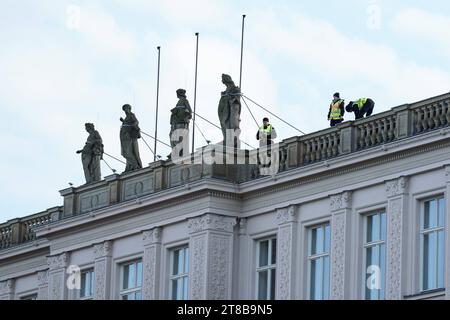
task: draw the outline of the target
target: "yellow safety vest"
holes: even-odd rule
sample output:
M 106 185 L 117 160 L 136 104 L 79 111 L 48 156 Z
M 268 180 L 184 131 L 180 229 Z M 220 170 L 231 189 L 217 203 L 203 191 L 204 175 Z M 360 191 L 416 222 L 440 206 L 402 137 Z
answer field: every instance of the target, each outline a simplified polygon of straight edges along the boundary
M 361 110 L 366 102 L 367 100 L 367 98 L 361 98 L 354 102 L 354 105 L 357 105 L 359 110 Z
M 272 126 L 270 124 L 266 127 L 268 128 L 264 128 L 264 125 L 261 126 L 260 129 L 261 132 L 266 134 L 269 135 L 270 135 L 272 130 Z
M 340 104 L 344 101 L 341 99 L 340 99 L 335 102 L 336 103 L 331 103 L 331 107 L 330 118 L 332 120 L 340 120 L 342 119 L 340 107 L 339 108 Z

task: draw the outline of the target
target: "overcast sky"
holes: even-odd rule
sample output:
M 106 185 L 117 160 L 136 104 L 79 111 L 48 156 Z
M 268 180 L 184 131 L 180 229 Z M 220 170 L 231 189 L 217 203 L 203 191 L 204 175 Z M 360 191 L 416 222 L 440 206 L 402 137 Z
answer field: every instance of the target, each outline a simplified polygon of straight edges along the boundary
M 396 106 L 450 91 L 450 2 L 442 0 L 424 1 L 351 0 L 293 1 L 228 1 L 77 0 L 0 0 L 0 109 L 3 119 L 0 131 L 0 222 L 38 212 L 63 203 L 58 191 L 67 188 L 70 181 L 77 186 L 85 183 L 80 157 L 74 152 L 83 146 L 87 136 L 84 127 L 84 122 L 94 122 L 104 141 L 105 151 L 120 158 L 119 118 L 124 116 L 121 107 L 125 102 L 131 104 L 143 131 L 154 133 L 156 93 L 157 45 L 161 45 L 161 65 L 159 138 L 168 143 L 170 110 L 177 102 L 175 90 L 184 87 L 193 106 L 195 51 L 195 32 L 199 32 L 199 63 L 197 101 L 197 112 L 218 124 L 217 105 L 222 91 L 221 74 L 228 73 L 239 83 L 240 36 L 242 14 L 246 14 L 245 43 L 242 91 L 248 96 L 308 133 L 328 127 L 327 113 L 332 94 L 338 90 L 347 101 L 362 97 L 370 97 L 376 101 L 375 112 L 384 111 Z M 241 126 L 243 140 L 255 146 L 256 125 L 243 105 Z M 221 137 L 221 131 L 198 119 L 198 125 L 208 139 L 218 143 Z M 281 140 L 299 133 L 269 116 Z M 140 140 L 141 157 L 146 166 L 154 156 Z M 124 165 L 104 156 L 106 160 L 121 173 Z M 259 122 L 267 114 L 256 107 L 251 106 Z M 157 153 L 164 157 L 171 151 L 159 143 Z M 196 137 L 196 148 L 205 145 L 204 140 L 199 133 Z M 112 172 L 102 163 L 102 176 L 108 175 Z M 353 119 L 353 115 L 346 115 L 347 120 Z

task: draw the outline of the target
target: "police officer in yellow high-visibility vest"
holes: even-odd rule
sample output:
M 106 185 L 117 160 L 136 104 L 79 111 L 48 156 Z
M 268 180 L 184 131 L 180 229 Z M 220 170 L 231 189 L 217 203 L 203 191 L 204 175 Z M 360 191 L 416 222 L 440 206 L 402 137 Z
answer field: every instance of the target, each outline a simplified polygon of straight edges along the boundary
M 333 99 L 331 103 L 329 108 L 328 119 L 330 122 L 330 126 L 332 127 L 342 122 L 343 122 L 344 108 L 344 100 L 340 99 L 340 95 L 338 92 L 333 95 Z
M 368 117 L 368 116 L 372 115 L 374 107 L 375 104 L 373 100 L 369 98 L 361 98 L 355 101 L 351 101 L 344 109 L 348 112 L 354 112 L 355 114 L 355 120 L 363 118 L 364 116 Z
M 274 139 L 277 137 L 277 134 L 274 127 L 269 123 L 269 120 L 266 116 L 263 120 L 263 124 L 259 129 L 257 133 L 256 138 L 260 143 L 260 147 L 266 146 L 272 144 Z

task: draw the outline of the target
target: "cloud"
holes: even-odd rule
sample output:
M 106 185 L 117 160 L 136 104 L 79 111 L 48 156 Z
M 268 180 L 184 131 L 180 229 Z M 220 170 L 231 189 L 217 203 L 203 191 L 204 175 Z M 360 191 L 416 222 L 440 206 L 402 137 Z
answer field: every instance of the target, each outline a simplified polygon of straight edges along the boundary
M 17 26 L 11 29 L 12 39 L 7 50 L 0 52 L 0 68 L 5 76 L 0 81 L 0 107 L 15 121 L 2 129 L 0 145 L 1 150 L 12 150 L 11 155 L 2 159 L 1 165 L 8 168 L 8 174 L 1 176 L 6 182 L 0 190 L 1 197 L 0 220 L 27 215 L 63 202 L 57 191 L 66 187 L 69 181 L 77 185 L 84 184 L 84 178 L 80 158 L 74 151 L 83 146 L 87 136 L 84 127 L 84 122 L 94 122 L 103 139 L 106 152 L 120 158 L 119 117 L 124 116 L 120 106 L 125 103 L 131 103 L 143 130 L 154 135 L 154 111 L 156 96 L 156 44 L 162 45 L 159 129 L 159 138 L 168 143 L 170 110 L 178 102 L 174 91 L 181 86 L 188 90 L 188 97 L 193 107 L 195 43 L 193 36 L 181 35 L 177 32 L 167 36 L 163 44 L 157 31 L 145 28 L 134 34 L 115 17 L 114 13 L 96 4 L 81 4 L 80 6 L 80 29 L 66 29 L 66 6 L 40 8 L 40 14 L 46 17 L 52 26 L 36 21 L 25 31 Z M 229 39 L 218 40 L 202 33 L 200 41 L 197 106 L 198 113 L 215 123 L 219 122 L 217 118 L 217 107 L 221 92 L 225 89 L 220 79 L 223 72 L 231 74 L 237 84 L 239 75 L 239 43 Z M 276 100 L 276 86 L 268 69 L 258 57 L 257 53 L 250 50 L 246 54 L 246 70 L 250 73 L 245 76 L 246 92 L 252 97 L 257 96 L 274 105 Z M 197 123 L 205 136 L 214 142 L 221 141 L 221 131 L 198 119 Z M 244 138 L 253 141 L 256 128 L 248 114 L 243 120 Z M 140 139 L 141 156 L 144 165 L 154 160 L 153 156 Z M 121 173 L 125 166 L 105 156 L 107 162 Z M 159 143 L 157 152 L 164 157 L 169 153 L 169 149 Z M 197 148 L 205 144 L 197 128 L 196 141 Z M 102 176 L 111 174 L 106 165 L 102 162 Z M 179 21 L 175 18 L 170 25 L 179 26 Z M 144 136 L 152 148 L 153 140 Z M 169 10 L 165 3 L 165 8 L 157 10 Z M 208 10 L 215 10 L 211 4 Z M 29 183 L 23 183 L 28 178 Z
M 131 33 L 126 31 L 118 23 L 114 15 L 107 13 L 101 6 L 91 3 L 86 3 L 79 7 L 79 29 L 74 29 L 79 31 L 83 36 L 86 42 L 86 46 L 96 51 L 98 55 L 104 59 L 118 58 L 122 57 L 120 60 L 124 61 L 131 60 L 136 57 L 139 47 L 136 37 Z M 69 10 L 68 22 L 70 24 L 70 12 Z M 77 15 L 76 9 L 72 14 Z
M 402 55 L 389 46 L 372 43 L 366 40 L 349 36 L 338 30 L 328 22 L 312 18 L 298 13 L 281 10 L 276 12 L 263 11 L 259 12 L 255 20 L 264 22 L 251 30 L 257 38 L 256 42 L 262 49 L 275 51 L 280 60 L 289 60 L 293 65 L 292 69 L 307 69 L 309 73 L 322 77 L 325 81 L 334 83 L 336 87 L 345 89 L 344 95 L 352 99 L 356 96 L 370 96 L 383 103 L 382 108 L 387 109 L 396 105 L 387 105 L 388 102 L 399 104 L 447 92 L 450 85 L 450 78 L 449 74 L 439 69 L 421 65 L 413 61 L 403 59 Z M 322 95 L 328 98 L 332 93 Z
M 114 5 L 108 6 L 99 1 L 80 1 L 80 29 L 67 29 L 67 10 L 70 1 L 58 3 L 48 1 L 42 6 L 35 5 L 29 15 L 39 17 L 38 21 L 23 18 L 17 25 L 12 20 L 7 32 L 0 30 L 0 36 L 9 49 L 0 51 L 0 69 L 4 75 L 0 80 L 0 107 L 9 120 L 1 129 L 0 150 L 11 150 L 11 155 L 3 158 L 0 165 L 9 169 L 2 177 L 0 220 L 26 215 L 62 203 L 57 190 L 66 187 L 69 181 L 78 185 L 84 183 L 81 161 L 74 151 L 83 146 L 87 136 L 84 127 L 84 122 L 94 122 L 104 141 L 106 152 L 120 158 L 119 119 L 123 114 L 121 107 L 124 103 L 131 103 L 143 131 L 153 135 L 155 121 L 157 45 L 161 45 L 161 77 L 159 101 L 159 138 L 168 143 L 170 110 L 177 102 L 175 89 L 185 88 L 192 107 L 194 102 L 195 31 L 200 31 L 197 100 L 197 112 L 218 125 L 217 106 L 224 86 L 221 82 L 221 73 L 229 73 L 237 84 L 239 80 L 240 38 L 240 13 L 236 13 L 236 5 L 227 1 L 169 1 L 115 0 Z M 328 22 L 275 6 L 269 10 L 256 7 L 247 9 L 246 42 L 244 57 L 243 90 L 245 94 L 308 133 L 327 127 L 326 114 L 331 94 L 337 90 L 348 99 L 367 95 L 377 100 L 376 112 L 407 102 L 441 93 L 450 87 L 450 77 L 447 72 L 405 59 L 401 52 L 389 47 L 345 34 Z M 256 125 L 246 107 L 242 104 L 241 124 L 243 140 L 255 146 Z M 258 122 L 267 115 L 277 129 L 279 140 L 298 133 L 250 103 L 250 107 Z M 220 130 L 197 118 L 197 123 L 207 139 L 218 142 L 222 139 Z M 144 166 L 153 160 L 153 156 L 142 141 L 139 141 Z M 105 156 L 109 164 L 120 172 L 125 166 Z M 196 127 L 196 147 L 204 145 L 204 140 Z M 164 157 L 170 150 L 159 143 L 157 152 Z M 10 9 L 9 15 L 20 15 L 22 8 Z M 103 177 L 111 172 L 102 164 Z M 153 140 L 144 136 L 152 148 Z
M 122 6 L 129 9 L 138 10 L 145 13 L 154 18 L 156 17 L 166 22 L 170 28 L 185 30 L 187 26 L 208 26 L 209 29 L 217 27 L 219 25 L 227 24 L 227 19 L 223 18 L 231 13 L 234 5 L 231 1 L 217 0 L 213 1 L 207 0 L 193 0 L 189 1 L 179 0 L 167 0 L 163 1 L 155 0 L 115 0 L 115 2 Z
M 424 43 L 433 42 L 436 46 L 445 51 L 446 55 L 450 55 L 450 18 L 442 15 L 434 14 L 415 8 L 409 8 L 403 10 L 396 15 L 392 24 L 394 29 L 398 32 L 405 35 L 417 38 L 423 46 Z

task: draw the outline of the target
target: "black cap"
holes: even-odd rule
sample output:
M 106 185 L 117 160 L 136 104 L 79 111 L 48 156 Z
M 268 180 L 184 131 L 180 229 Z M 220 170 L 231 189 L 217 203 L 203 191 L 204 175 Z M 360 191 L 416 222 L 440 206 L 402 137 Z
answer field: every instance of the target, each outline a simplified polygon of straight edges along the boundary
M 266 117 L 263 118 L 263 123 L 265 121 L 269 122 L 269 119 Z
M 335 92 L 337 93 L 334 93 L 333 97 L 340 98 L 340 96 L 339 92 Z

